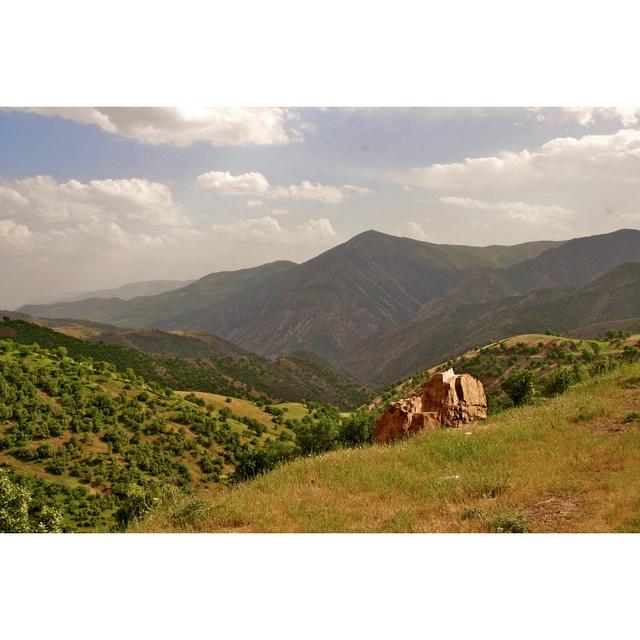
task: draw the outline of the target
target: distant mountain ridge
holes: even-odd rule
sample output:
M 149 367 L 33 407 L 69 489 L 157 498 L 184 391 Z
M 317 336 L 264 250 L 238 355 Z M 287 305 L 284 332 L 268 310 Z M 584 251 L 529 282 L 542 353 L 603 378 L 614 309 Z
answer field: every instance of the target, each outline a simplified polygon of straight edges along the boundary
M 522 295 L 534 290 L 587 284 L 620 264 L 640 260 L 640 231 L 624 229 L 612 233 L 569 240 L 560 246 L 551 248 L 534 257 L 522 261 L 504 269 L 473 269 L 443 296 L 424 305 L 418 315 L 424 318 L 433 317 L 443 311 L 453 312 L 461 304 L 494 302 L 510 296 Z
M 239 271 L 210 274 L 186 287 L 156 296 L 138 298 L 128 301 L 95 299 L 54 305 L 25 306 L 21 310 L 36 316 L 78 318 L 129 327 L 171 330 L 204 331 L 217 334 L 247 349 L 269 357 L 300 350 L 313 352 L 330 360 L 337 358 L 364 336 L 405 324 L 413 320 L 426 302 L 441 296 L 463 279 L 467 269 L 480 267 L 502 269 L 563 243 L 537 242 L 509 247 L 498 246 L 478 247 L 434 244 L 368 231 L 302 264 L 281 261 Z
M 541 289 L 525 295 L 507 298 L 495 303 L 466 304 L 459 306 L 453 314 L 446 311 L 429 318 L 417 320 L 405 326 L 368 337 L 337 361 L 338 366 L 356 379 L 378 384 L 385 384 L 436 364 L 478 345 L 519 334 L 544 332 L 548 327 L 556 331 L 578 333 L 581 327 L 609 321 L 632 320 L 640 316 L 640 263 L 628 263 L 616 267 L 591 283 L 580 287 Z
M 244 270 L 211 274 L 187 286 L 155 296 L 139 297 L 129 301 L 96 299 L 52 305 L 24 307 L 25 311 L 37 316 L 80 318 L 124 327 L 213 333 L 247 350 L 270 359 L 300 351 L 314 353 L 360 381 L 385 382 L 428 364 L 433 357 L 446 358 L 445 348 L 455 352 L 499 328 L 509 335 L 542 329 L 534 321 L 539 306 L 571 294 L 571 287 L 584 287 L 624 263 L 640 262 L 640 230 L 623 229 L 615 232 L 560 242 L 538 242 L 512 246 L 475 247 L 434 244 L 368 231 L 301 264 L 279 261 Z M 596 317 L 585 308 L 583 321 L 573 323 L 571 307 L 548 308 L 559 317 L 555 328 L 576 329 L 578 324 L 625 319 L 618 313 L 604 311 Z M 640 308 L 629 316 L 640 316 Z
M 195 280 L 153 280 L 130 283 L 114 288 L 83 292 L 71 292 L 49 297 L 29 304 L 34 305 L 54 304 L 62 302 L 75 302 L 86 299 L 93 298 L 118 298 L 126 301 L 141 296 L 151 296 L 174 290 L 191 284 Z

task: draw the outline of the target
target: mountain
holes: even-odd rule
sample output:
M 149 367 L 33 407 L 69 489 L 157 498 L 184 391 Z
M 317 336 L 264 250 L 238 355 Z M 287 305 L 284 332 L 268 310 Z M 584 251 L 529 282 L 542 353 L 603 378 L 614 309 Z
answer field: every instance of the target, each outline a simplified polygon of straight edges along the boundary
M 440 298 L 427 302 L 418 313 L 419 317 L 432 318 L 444 311 L 453 312 L 460 304 L 494 302 L 509 296 L 522 295 L 533 290 L 586 284 L 620 264 L 640 260 L 640 230 L 623 229 L 612 233 L 574 239 L 504 269 L 490 269 L 482 268 L 469 270 L 465 277 Z
M 640 263 L 631 263 L 619 266 L 584 287 L 545 289 L 491 303 L 461 305 L 454 312 L 444 311 L 432 317 L 415 321 L 402 327 L 382 332 L 366 339 L 337 361 L 338 366 L 356 379 L 378 384 L 384 384 L 429 367 L 480 344 L 518 334 L 544 332 L 548 327 L 564 333 L 588 325 L 640 317 Z
M 259 285 L 263 279 L 275 273 L 297 266 L 293 262 L 279 261 L 252 268 L 235 271 L 210 274 L 184 287 L 157 295 L 137 297 L 130 300 L 115 298 L 105 299 L 96 297 L 75 302 L 64 302 L 48 305 L 26 305 L 18 311 L 39 317 L 82 319 L 125 327 L 142 328 L 168 328 L 174 318 L 197 311 L 210 305 L 222 301 L 227 297 L 251 285 Z M 184 326 L 179 328 L 187 329 L 192 328 Z
M 195 280 L 176 281 L 178 280 L 154 280 L 126 284 L 116 288 L 99 290 L 86 292 L 70 292 L 68 293 L 46 298 L 30 304 L 37 305 L 52 304 L 60 302 L 73 302 L 90 298 L 118 298 L 122 300 L 129 300 L 141 296 L 151 296 L 174 290 L 191 284 Z
M 158 296 L 139 298 L 126 302 L 119 300 L 89 300 L 61 305 L 23 307 L 24 311 L 38 316 L 80 318 L 132 327 L 150 327 L 167 330 L 205 331 L 219 335 L 263 356 L 271 357 L 300 350 L 313 352 L 332 361 L 363 337 L 413 321 L 425 303 L 444 294 L 462 280 L 470 268 L 508 268 L 518 261 L 535 256 L 561 243 L 538 242 L 510 247 L 475 247 L 434 244 L 368 231 L 300 265 L 282 262 L 246 270 L 209 275 L 184 288 Z

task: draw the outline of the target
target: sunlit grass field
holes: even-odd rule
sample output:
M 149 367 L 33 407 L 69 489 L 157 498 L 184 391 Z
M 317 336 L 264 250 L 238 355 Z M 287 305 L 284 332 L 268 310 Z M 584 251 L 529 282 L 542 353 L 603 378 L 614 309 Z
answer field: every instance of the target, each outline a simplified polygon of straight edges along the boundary
M 177 500 L 167 497 L 166 503 L 132 528 L 138 531 L 288 532 L 640 532 L 640 365 L 627 365 L 601 377 L 590 378 L 554 399 L 507 411 L 467 428 L 425 432 L 397 444 L 336 451 L 322 456 L 296 460 L 250 482 L 219 492 Z

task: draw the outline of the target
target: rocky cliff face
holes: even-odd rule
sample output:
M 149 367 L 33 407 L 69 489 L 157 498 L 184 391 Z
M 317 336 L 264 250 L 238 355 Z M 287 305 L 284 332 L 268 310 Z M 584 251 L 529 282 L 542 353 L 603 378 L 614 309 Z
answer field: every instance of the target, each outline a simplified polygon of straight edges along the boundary
M 373 437 L 374 441 L 380 443 L 388 443 L 426 428 L 454 427 L 487 417 L 487 402 L 482 383 L 469 374 L 456 375 L 450 368 L 447 372 L 433 374 L 418 395 L 392 403 L 384 414 L 378 419 Z

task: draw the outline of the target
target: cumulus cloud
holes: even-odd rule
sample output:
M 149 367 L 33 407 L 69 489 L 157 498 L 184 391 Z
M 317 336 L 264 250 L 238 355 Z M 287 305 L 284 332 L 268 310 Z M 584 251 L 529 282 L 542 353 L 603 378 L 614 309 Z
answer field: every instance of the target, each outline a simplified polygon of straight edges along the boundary
M 544 144 L 535 151 L 503 152 L 495 156 L 466 159 L 462 162 L 432 165 L 427 167 L 414 169 L 404 178 L 411 184 L 433 189 L 477 190 L 516 187 L 527 187 L 549 184 L 573 184 L 597 182 L 628 183 L 640 184 L 640 130 L 622 129 L 616 133 L 608 135 L 588 135 L 578 138 L 555 138 Z
M 32 243 L 31 233 L 28 227 L 17 223 L 13 220 L 7 219 L 0 219 L 0 250 L 11 255 L 21 255 L 30 251 Z
M 260 172 L 250 172 L 242 174 L 234 175 L 227 171 L 211 171 L 198 176 L 197 183 L 200 188 L 214 195 L 221 196 L 241 195 L 261 199 L 313 200 L 329 204 L 342 203 L 347 197 L 368 195 L 372 192 L 367 188 L 350 185 L 344 185 L 340 187 L 315 184 L 305 180 L 300 185 L 280 186 L 272 186 Z M 251 200 L 250 206 L 258 206 L 256 200 Z
M 215 147 L 284 144 L 301 140 L 301 135 L 296 126 L 299 117 L 291 110 L 283 108 L 137 108 L 91 108 L 73 107 L 69 108 L 30 108 L 26 111 L 49 117 L 58 117 L 84 124 L 98 126 L 104 131 L 148 145 L 169 144 L 185 147 L 197 141 L 204 141 Z
M 400 236 L 422 241 L 429 241 L 431 240 L 420 224 L 409 220 L 398 226 L 394 229 L 394 233 Z
M 488 202 L 465 197 L 448 196 L 440 198 L 439 202 L 444 205 L 481 211 L 485 211 L 502 215 L 511 220 L 533 225 L 559 225 L 563 226 L 566 221 L 572 218 L 576 213 L 572 210 L 555 205 L 545 205 L 533 204 L 520 201 L 510 202 Z
M 261 217 L 235 221 L 223 224 L 211 225 L 210 230 L 215 234 L 249 243 L 290 244 L 322 245 L 333 240 L 338 236 L 327 218 L 311 219 L 293 228 L 284 228 L 275 217 L 268 215 Z
M 153 226 L 189 226 L 189 220 L 178 205 L 174 202 L 169 188 L 163 184 L 142 179 L 120 179 L 92 180 L 86 183 L 74 179 L 62 183 L 49 176 L 35 176 L 22 179 L 0 182 L 0 216 L 17 220 L 50 224 L 69 222 L 82 222 L 111 220 L 116 222 L 137 221 Z

